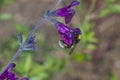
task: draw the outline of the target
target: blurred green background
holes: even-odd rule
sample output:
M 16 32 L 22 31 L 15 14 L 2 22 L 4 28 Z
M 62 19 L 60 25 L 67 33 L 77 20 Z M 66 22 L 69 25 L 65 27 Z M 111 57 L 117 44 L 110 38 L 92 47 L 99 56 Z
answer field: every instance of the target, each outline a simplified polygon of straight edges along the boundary
M 70 50 L 68 49 L 63 49 L 58 46 L 59 36 L 56 30 L 53 25 L 47 22 L 44 23 L 35 34 L 36 34 L 37 44 L 37 51 L 25 51 L 17 58 L 15 62 L 17 66 L 14 70 L 15 73 L 21 77 L 29 77 L 30 80 L 119 80 L 120 78 L 120 0 L 78 0 L 80 1 L 80 5 L 75 8 L 76 10 L 76 14 L 70 24 L 73 27 L 79 27 L 82 31 L 82 35 L 80 43 L 78 43 L 72 55 L 68 55 L 68 54 Z M 31 30 L 32 30 L 35 25 L 41 18 L 46 10 L 52 8 L 52 7 L 54 3 L 55 5 L 56 1 L 48 0 L 0 0 L 0 71 L 5 66 L 17 50 L 19 46 L 17 39 L 17 35 L 21 32 L 23 35 L 24 41 Z M 70 3 L 72 1 L 70 0 L 63 0 L 63 1 L 58 7 L 58 8 L 66 5 Z

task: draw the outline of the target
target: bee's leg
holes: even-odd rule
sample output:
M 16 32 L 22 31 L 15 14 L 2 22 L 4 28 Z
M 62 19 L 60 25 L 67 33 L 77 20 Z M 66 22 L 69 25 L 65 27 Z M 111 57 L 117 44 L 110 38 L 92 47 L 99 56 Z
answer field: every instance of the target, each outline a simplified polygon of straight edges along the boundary
M 76 46 L 76 44 L 74 44 L 74 46 L 73 44 L 69 53 L 70 56 L 73 52 Z

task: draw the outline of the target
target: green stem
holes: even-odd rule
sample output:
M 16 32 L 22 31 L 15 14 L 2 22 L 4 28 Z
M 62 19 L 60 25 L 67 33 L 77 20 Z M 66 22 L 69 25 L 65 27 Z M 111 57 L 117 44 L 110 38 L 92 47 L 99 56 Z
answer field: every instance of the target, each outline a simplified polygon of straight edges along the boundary
M 92 0 L 91 6 L 90 7 L 86 15 L 89 16 L 92 12 L 94 9 L 96 2 L 96 0 Z

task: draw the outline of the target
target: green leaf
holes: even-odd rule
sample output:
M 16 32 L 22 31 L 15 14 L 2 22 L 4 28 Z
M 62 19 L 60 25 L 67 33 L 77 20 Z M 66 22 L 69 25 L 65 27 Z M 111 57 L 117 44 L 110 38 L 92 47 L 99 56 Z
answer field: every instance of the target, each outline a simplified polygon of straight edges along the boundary
M 92 50 L 95 50 L 96 48 L 97 47 L 93 44 L 89 44 L 85 47 Z
M 14 0 L 4 0 L 4 5 L 10 5 L 14 3 Z
M 107 4 L 111 4 L 117 1 L 115 0 L 105 0 L 103 1 Z
M 29 72 L 31 68 L 32 64 L 32 57 L 33 56 L 30 55 L 26 56 L 25 63 L 24 66 L 23 64 L 24 68 L 25 72 Z
M 109 76 L 109 80 L 117 80 L 114 74 L 112 73 L 110 73 Z
M 64 70 L 66 62 L 64 59 L 56 58 L 54 58 L 53 61 L 56 60 L 54 66 L 53 64 L 54 70 L 55 71 L 59 72 L 63 70 Z
M 93 37 L 89 39 L 89 42 L 92 43 L 97 43 L 98 41 L 98 39 L 94 37 Z
M 91 33 L 90 31 L 88 35 L 87 33 L 87 37 L 88 41 L 92 38 L 94 38 L 95 34 L 95 32 L 91 31 Z
M 17 63 L 17 66 L 15 67 L 15 71 L 20 73 L 24 73 L 23 65 Z
M 45 45 L 45 41 L 44 36 L 38 33 L 37 40 L 38 38 L 38 43 L 41 44 L 39 45 L 43 47 Z
M 18 31 L 16 32 L 21 32 L 23 34 L 28 33 L 29 30 L 27 26 L 21 25 L 17 23 L 15 23 L 13 27 Z
M 99 17 L 102 17 L 107 16 L 112 14 L 119 13 L 120 15 L 120 5 L 116 4 L 112 5 L 114 4 L 110 5 L 109 5 L 99 13 Z
M 39 78 L 35 76 L 34 76 L 29 79 L 31 80 L 39 80 Z
M 49 76 L 49 75 L 44 72 L 40 73 L 39 72 L 40 80 L 48 80 Z
M 92 59 L 92 55 L 88 54 L 85 55 L 85 60 L 87 61 L 91 61 Z
M 0 6 L 2 6 L 4 4 L 4 0 L 1 0 L 0 2 Z
M 1 21 L 10 20 L 12 17 L 12 15 L 7 13 L 2 13 L 4 14 L 0 14 L 0 19 Z
M 75 60 L 79 62 L 83 62 L 85 59 L 84 54 L 80 53 L 80 55 L 78 52 L 77 54 L 73 54 L 75 55 L 73 56 Z
M 83 0 L 77 0 L 80 2 L 80 6 L 79 4 L 78 8 L 80 11 L 80 13 L 83 13 L 84 3 L 83 5 Z
M 31 76 L 38 75 L 38 73 L 44 72 L 44 70 L 45 70 L 44 67 L 38 64 L 35 64 L 32 66 L 33 67 L 32 70 L 30 71 L 30 73 L 29 73 Z M 33 66 L 34 66 L 34 67 Z
M 6 5 L 10 5 L 14 3 L 14 0 L 0 0 L 0 6 Z

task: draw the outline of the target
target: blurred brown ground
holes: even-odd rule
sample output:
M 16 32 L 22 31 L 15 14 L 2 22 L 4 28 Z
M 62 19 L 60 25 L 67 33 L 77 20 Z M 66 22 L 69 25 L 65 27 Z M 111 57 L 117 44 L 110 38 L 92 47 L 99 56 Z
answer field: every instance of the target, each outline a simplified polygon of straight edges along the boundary
M 97 34 L 98 40 L 99 38 L 99 43 L 97 44 L 97 48 L 94 52 L 93 55 L 97 56 L 99 59 L 100 60 L 96 59 L 92 63 L 90 62 L 78 63 L 74 61 L 71 61 L 69 67 L 70 69 L 68 73 L 64 74 L 57 74 L 54 76 L 53 76 L 52 80 L 108 80 L 108 74 L 110 70 L 112 70 L 117 78 L 117 80 L 119 80 L 120 78 L 120 14 L 114 14 L 101 19 L 96 20 L 92 21 L 96 24 L 95 30 Z M 51 8 L 56 1 L 48 0 L 16 0 L 14 5 L 9 6 L 5 6 L 0 9 L 0 13 L 4 13 L 5 12 L 10 13 L 13 15 L 13 19 L 9 21 L 1 22 L 0 23 L 0 44 L 7 38 L 11 35 L 15 33 L 16 33 L 14 28 L 11 26 L 13 26 L 13 22 L 15 21 L 21 24 L 27 25 L 28 26 L 32 29 L 33 27 L 41 18 L 46 9 Z M 46 42 L 52 45 L 52 44 L 56 44 L 58 42 L 54 43 L 55 40 L 52 38 L 50 38 L 54 35 L 56 38 L 56 31 L 52 25 L 48 23 L 45 23 L 40 27 L 39 32 L 44 35 L 47 39 L 46 38 Z M 75 17 L 72 23 L 72 24 L 76 26 L 79 21 L 79 17 Z M 62 54 L 60 53 L 65 54 L 60 51 L 57 51 L 57 53 Z

